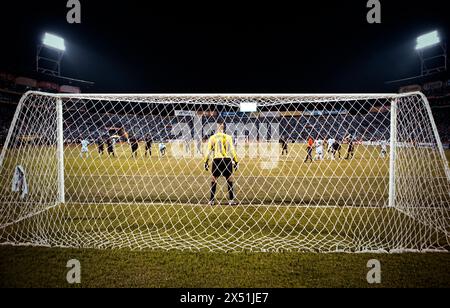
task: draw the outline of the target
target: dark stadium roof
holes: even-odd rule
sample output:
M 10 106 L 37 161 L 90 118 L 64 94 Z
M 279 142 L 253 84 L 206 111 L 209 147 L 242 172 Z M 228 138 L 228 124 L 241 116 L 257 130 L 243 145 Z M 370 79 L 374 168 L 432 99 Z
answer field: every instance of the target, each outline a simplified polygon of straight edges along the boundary
M 82 25 L 69 25 L 66 21 L 66 1 L 1 1 L 1 13 L 8 12 L 0 20 L 2 31 L 2 47 L 0 61 L 0 69 L 28 75 L 34 68 L 36 45 L 44 32 L 49 31 L 66 38 L 67 50 L 63 63 L 63 75 L 73 78 L 94 81 L 97 85 L 89 91 L 99 92 L 220 93 L 269 93 L 380 92 L 397 91 L 396 86 L 386 85 L 385 81 L 417 75 L 419 70 L 418 58 L 414 51 L 415 37 L 436 28 L 449 37 L 448 11 L 444 1 L 433 0 L 423 1 L 418 5 L 411 1 L 382 1 L 382 25 L 369 25 L 366 21 L 366 1 L 330 1 L 330 5 L 319 0 L 316 4 L 300 2 L 293 6 L 256 3 L 245 7 L 241 4 L 204 5 L 200 7 L 183 7 L 174 4 L 169 7 L 161 7 L 142 0 L 120 1 L 82 1 Z

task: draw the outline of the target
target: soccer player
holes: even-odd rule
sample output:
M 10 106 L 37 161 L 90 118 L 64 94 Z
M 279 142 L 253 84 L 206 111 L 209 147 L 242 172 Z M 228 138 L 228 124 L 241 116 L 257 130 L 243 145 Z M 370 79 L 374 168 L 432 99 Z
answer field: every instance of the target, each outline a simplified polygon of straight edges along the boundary
M 136 158 L 138 157 L 138 153 L 137 152 L 139 147 L 139 143 L 137 138 L 134 136 L 133 136 L 129 138 L 129 142 L 131 147 L 132 154 L 132 158 Z
M 145 138 L 145 156 L 146 158 L 149 153 L 150 158 L 152 155 L 152 153 L 153 139 L 150 133 L 148 133 Z
M 100 136 L 97 140 L 98 153 L 102 156 L 104 153 L 105 148 L 104 145 L 104 141 L 102 137 Z
M 312 153 L 314 146 L 314 141 L 312 137 L 309 137 L 308 141 L 307 142 L 307 156 L 304 162 L 306 163 L 309 159 L 312 163 L 313 161 Z
M 217 133 L 209 139 L 207 154 L 205 158 L 205 170 L 209 172 L 209 161 L 211 156 L 213 156 L 212 168 L 211 193 L 209 205 L 215 205 L 215 196 L 217 188 L 217 181 L 219 177 L 224 176 L 228 184 L 229 200 L 229 205 L 233 206 L 237 204 L 234 200 L 235 196 L 234 197 L 233 169 L 237 172 L 238 166 L 238 160 L 232 137 L 224 133 L 224 120 L 219 119 L 217 126 Z
M 191 141 L 189 137 L 185 137 L 184 141 L 185 153 L 189 155 L 191 152 L 191 146 L 190 141 Z
M 327 153 L 329 158 L 334 159 L 333 151 L 333 147 L 336 140 L 333 138 L 329 138 L 327 141 Z
M 160 143 L 159 144 L 159 149 L 161 157 L 164 157 L 166 154 L 166 145 L 162 142 Z
M 315 160 L 323 160 L 323 141 L 320 137 L 317 141 L 316 139 L 316 155 Z
M 380 146 L 381 144 L 381 158 L 385 159 L 384 158 L 386 157 L 387 153 L 387 145 L 386 141 L 382 140 Z
M 89 156 L 89 152 L 88 148 L 89 142 L 87 139 L 83 139 L 82 141 L 81 139 L 81 153 L 80 155 L 82 159 L 83 157 L 83 155 L 86 154 L 86 158 L 90 157 Z
M 111 154 L 114 158 L 115 156 L 115 149 L 114 151 L 115 145 L 115 140 L 112 138 L 108 138 L 106 142 L 107 146 L 107 151 L 109 156 L 111 156 Z
M 281 143 L 282 149 L 282 156 L 287 155 L 288 155 L 288 145 L 287 138 L 283 137 L 281 137 L 279 141 L 280 145 Z
M 196 145 L 197 154 L 202 155 L 203 153 L 202 146 L 203 148 L 202 143 L 202 138 L 198 137 L 200 138 L 197 138 L 196 143 L 195 141 Z
M 353 159 L 354 155 L 355 148 L 354 147 L 354 143 L 352 135 L 348 135 L 346 139 L 348 143 L 348 150 L 347 155 L 345 159 L 347 160 L 349 159 Z
M 238 149 L 238 144 L 239 146 L 238 141 L 238 132 L 235 132 L 234 137 L 233 135 L 233 139 L 234 143 L 233 143 L 236 150 Z
M 339 159 L 341 159 L 341 149 L 342 147 L 340 143 L 336 140 L 335 141 L 332 147 L 332 156 L 334 161 L 336 158 L 336 153 L 339 154 Z

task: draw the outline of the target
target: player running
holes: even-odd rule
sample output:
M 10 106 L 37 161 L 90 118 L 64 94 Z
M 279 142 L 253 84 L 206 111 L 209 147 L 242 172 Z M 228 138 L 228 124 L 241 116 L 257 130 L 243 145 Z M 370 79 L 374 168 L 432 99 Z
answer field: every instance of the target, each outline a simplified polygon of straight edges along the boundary
M 238 168 L 238 160 L 235 148 L 233 144 L 233 139 L 231 136 L 224 133 L 224 124 L 223 120 L 219 120 L 217 124 L 217 133 L 209 139 L 207 154 L 205 158 L 205 170 L 209 172 L 209 161 L 211 156 L 213 157 L 212 168 L 211 193 L 209 205 L 213 206 L 215 203 L 215 196 L 217 188 L 217 181 L 219 177 L 224 176 L 228 184 L 229 200 L 229 205 L 233 206 L 238 204 L 234 200 L 233 174 L 233 168 L 236 172 Z

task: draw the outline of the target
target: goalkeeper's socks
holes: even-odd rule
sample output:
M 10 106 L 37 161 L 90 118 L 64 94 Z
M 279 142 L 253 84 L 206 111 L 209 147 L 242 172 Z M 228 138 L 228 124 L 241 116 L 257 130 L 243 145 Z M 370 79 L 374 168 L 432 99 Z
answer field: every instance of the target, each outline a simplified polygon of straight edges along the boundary
M 217 182 L 213 182 L 212 184 L 211 182 L 211 196 L 210 201 L 214 201 L 215 200 L 215 196 L 217 188 Z
M 231 181 L 227 181 L 228 185 L 229 196 L 229 200 L 234 200 L 234 193 L 233 182 Z

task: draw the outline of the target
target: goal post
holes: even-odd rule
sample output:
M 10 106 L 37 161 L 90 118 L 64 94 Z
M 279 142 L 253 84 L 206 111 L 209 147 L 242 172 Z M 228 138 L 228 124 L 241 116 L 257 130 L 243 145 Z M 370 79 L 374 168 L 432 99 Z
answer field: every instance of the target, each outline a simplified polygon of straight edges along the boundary
M 64 138 L 63 115 L 63 104 L 61 99 L 56 99 L 57 121 L 57 152 L 58 158 L 57 156 L 58 164 L 58 199 L 59 203 L 64 204 L 65 202 L 65 196 L 64 163 Z
M 397 102 L 395 99 L 391 101 L 390 132 L 390 156 L 389 179 L 389 207 L 395 207 L 395 165 L 396 151 L 395 151 L 397 139 L 397 121 L 396 117 L 397 113 Z
M 54 94 L 29 91 L 21 98 L 0 157 L 0 244 L 11 244 L 82 248 L 171 249 L 220 251 L 299 251 L 332 252 L 450 250 L 450 176 L 449 167 L 428 100 L 422 93 L 392 94 Z M 217 160 L 224 156 L 235 157 L 239 163 L 236 169 L 222 169 Z M 207 141 L 222 129 L 232 139 L 220 141 L 216 150 Z M 234 173 L 228 180 L 222 178 L 227 172 Z

